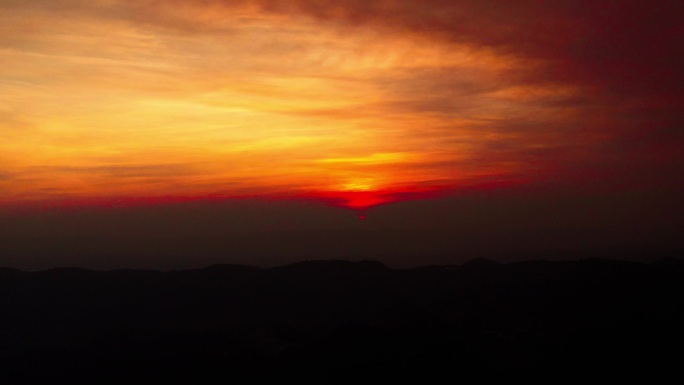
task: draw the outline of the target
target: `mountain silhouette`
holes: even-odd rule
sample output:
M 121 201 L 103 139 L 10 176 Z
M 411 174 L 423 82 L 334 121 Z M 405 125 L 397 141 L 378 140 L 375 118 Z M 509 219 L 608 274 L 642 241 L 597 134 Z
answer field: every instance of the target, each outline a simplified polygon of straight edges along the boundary
M 98 271 L 76 268 L 63 268 L 34 272 L 0 268 L 0 377 L 14 383 L 37 383 L 68 379 L 73 382 L 127 383 L 174 380 L 201 382 L 213 379 L 233 380 L 239 375 L 248 375 L 253 379 L 277 377 L 329 383 L 349 383 L 363 373 L 387 380 L 454 373 L 505 376 L 513 374 L 592 373 L 622 373 L 675 370 L 681 358 L 676 352 L 684 341 L 681 325 L 684 319 L 684 265 L 676 263 L 645 264 L 594 258 L 564 262 L 530 261 L 504 264 L 482 258 L 465 264 L 394 270 L 376 261 L 311 261 L 270 268 L 261 268 L 239 265 L 214 265 L 202 269 L 169 271 L 133 270 Z

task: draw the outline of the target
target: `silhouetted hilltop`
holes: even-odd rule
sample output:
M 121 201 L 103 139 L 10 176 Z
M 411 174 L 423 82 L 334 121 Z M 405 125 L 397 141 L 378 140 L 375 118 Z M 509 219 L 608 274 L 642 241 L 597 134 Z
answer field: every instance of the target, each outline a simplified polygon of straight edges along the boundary
M 289 280 L 295 280 L 301 282 L 308 282 L 328 285 L 333 283 L 340 284 L 347 284 L 355 282 L 382 279 L 383 275 L 389 273 L 391 270 L 381 263 L 374 261 L 364 261 L 354 262 L 342 260 L 331 260 L 327 261 L 306 261 L 280 267 L 269 269 L 269 275 L 275 278 Z
M 667 352 L 677 351 L 684 341 L 681 325 L 684 319 L 684 264 L 642 264 L 598 259 L 558 262 L 534 261 L 503 264 L 481 258 L 461 265 L 394 270 L 374 261 L 312 261 L 271 268 L 259 268 L 237 265 L 214 265 L 203 269 L 162 272 L 138 270 L 95 271 L 86 269 L 62 268 L 33 273 L 0 268 L 0 376 L 19 383 L 63 378 L 110 383 L 133 382 L 146 376 L 156 381 L 174 379 L 202 382 L 202 376 L 228 379 L 239 373 L 248 373 L 255 378 L 275 374 L 315 380 L 313 372 L 327 372 L 325 383 L 353 381 L 359 373 L 373 373 L 386 379 L 413 374 L 479 372 L 494 375 L 527 372 L 590 372 L 666 370 L 678 367 L 681 357 Z
M 377 261 L 359 261 L 337 260 L 314 260 L 295 263 L 289 265 L 273 268 L 282 271 L 304 271 L 309 273 L 326 272 L 336 274 L 342 271 L 349 273 L 360 273 L 366 271 L 385 271 L 389 269 L 383 264 Z
M 21 273 L 21 270 L 13 268 L 0 267 L 0 274 L 1 276 L 8 275 L 17 274 Z
M 664 257 L 657 260 L 653 262 L 653 264 L 660 265 L 684 265 L 684 259 L 670 256 L 666 257 Z
M 479 257 L 481 258 L 475 258 L 467 261 L 459 266 L 462 270 L 466 269 L 470 271 L 477 270 L 491 270 L 497 267 L 500 263 L 491 259 L 485 258 Z

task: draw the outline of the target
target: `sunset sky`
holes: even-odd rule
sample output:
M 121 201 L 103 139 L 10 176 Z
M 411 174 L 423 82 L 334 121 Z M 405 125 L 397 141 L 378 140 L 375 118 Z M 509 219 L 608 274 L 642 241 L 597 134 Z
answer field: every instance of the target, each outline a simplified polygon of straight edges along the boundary
M 312 0 L 0 0 L 0 207 L 14 217 L 16 208 L 153 205 L 212 200 L 232 204 L 244 199 L 318 202 L 365 212 L 379 205 L 401 205 L 401 201 L 455 199 L 466 194 L 496 194 L 534 200 L 532 195 L 567 196 L 586 202 L 615 195 L 623 208 L 639 205 L 633 196 L 661 199 L 662 212 L 650 213 L 658 226 L 678 226 L 684 167 L 684 3 L 676 0 L 642 1 L 574 0 L 545 1 L 445 0 L 316 1 Z M 422 222 L 426 229 L 445 226 Z

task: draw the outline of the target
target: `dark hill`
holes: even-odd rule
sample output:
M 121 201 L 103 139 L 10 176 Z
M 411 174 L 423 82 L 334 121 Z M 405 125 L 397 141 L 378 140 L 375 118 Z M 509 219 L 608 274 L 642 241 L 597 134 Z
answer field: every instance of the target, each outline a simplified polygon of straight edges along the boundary
M 486 258 L 476 258 L 469 260 L 459 266 L 463 269 L 474 270 L 489 270 L 493 269 L 501 264 L 496 261 Z
M 676 263 L 643 264 L 594 259 L 570 262 L 526 262 L 503 264 L 480 259 L 463 265 L 404 270 L 390 269 L 378 262 L 314 261 L 267 269 L 235 265 L 218 265 L 196 270 L 162 272 L 130 270 L 96 271 L 81 269 L 58 269 L 32 273 L 0 268 L 0 377 L 12 383 L 50 383 L 67 378 L 70 382 L 127 383 L 174 380 L 202 383 L 204 379 L 234 380 L 240 373 L 258 377 L 295 377 L 307 382 L 344 383 L 356 381 L 362 372 L 388 379 L 428 373 L 506 375 L 517 373 L 600 373 L 667 372 L 679 367 L 682 357 L 677 353 L 684 342 L 684 266 Z

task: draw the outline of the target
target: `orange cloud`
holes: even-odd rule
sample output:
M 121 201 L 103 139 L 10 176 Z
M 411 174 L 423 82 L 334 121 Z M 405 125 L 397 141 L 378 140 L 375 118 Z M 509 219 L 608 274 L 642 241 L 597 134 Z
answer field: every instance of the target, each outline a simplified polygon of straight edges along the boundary
M 495 7 L 472 1 L 311 2 L 307 1 L 101 1 L 58 0 L 0 5 L 2 72 L 0 76 L 0 202 L 11 204 L 28 201 L 117 197 L 282 195 L 370 193 L 421 189 L 454 188 L 501 181 L 542 179 L 561 175 L 587 175 L 586 166 L 597 162 L 614 171 L 605 143 L 632 130 L 615 116 L 620 111 L 645 122 L 648 116 L 622 103 L 628 97 L 608 93 L 613 86 L 627 92 L 631 101 L 641 92 L 659 95 L 675 112 L 680 100 L 664 81 L 640 81 L 632 70 L 646 74 L 661 67 L 677 80 L 680 75 L 669 66 L 638 61 L 634 70 L 620 59 L 620 49 L 605 46 L 604 62 L 577 51 L 599 55 L 599 44 L 590 38 L 613 36 L 598 29 L 603 20 L 576 16 L 561 5 L 497 2 Z M 642 26 L 646 36 L 674 36 L 676 25 L 660 28 L 648 23 Z M 629 25 L 639 8 L 628 8 L 613 21 L 618 27 Z M 681 116 L 673 112 L 663 120 L 663 127 L 672 127 Z M 631 89 L 617 81 L 620 73 L 630 78 Z M 365 205 L 387 202 L 390 198 L 367 199 Z M 649 51 L 652 57 L 663 56 L 658 44 Z M 619 74 L 606 73 L 606 62 Z M 659 114 L 662 102 L 652 108 Z

